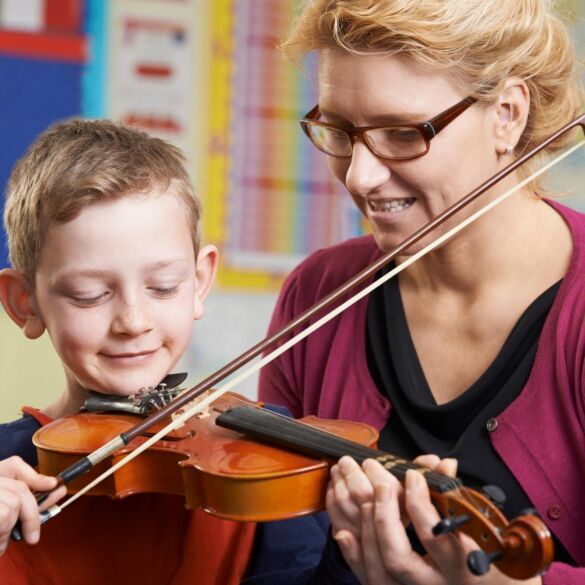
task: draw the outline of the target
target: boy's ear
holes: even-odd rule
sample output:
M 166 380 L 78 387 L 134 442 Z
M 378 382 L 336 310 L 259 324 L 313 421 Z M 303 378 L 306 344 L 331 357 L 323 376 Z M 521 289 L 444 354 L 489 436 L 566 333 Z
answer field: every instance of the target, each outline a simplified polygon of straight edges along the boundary
M 36 306 L 33 288 L 26 277 L 20 272 L 13 269 L 4 269 L 0 271 L 0 301 L 9 316 L 23 331 L 26 336 L 31 339 L 35 339 L 41 336 L 45 330 L 45 326 Z
M 198 255 L 196 269 L 196 287 L 194 303 L 194 319 L 200 319 L 204 313 L 204 301 L 210 291 L 216 275 L 219 254 L 217 248 L 211 245 L 207 245 L 202 248 Z

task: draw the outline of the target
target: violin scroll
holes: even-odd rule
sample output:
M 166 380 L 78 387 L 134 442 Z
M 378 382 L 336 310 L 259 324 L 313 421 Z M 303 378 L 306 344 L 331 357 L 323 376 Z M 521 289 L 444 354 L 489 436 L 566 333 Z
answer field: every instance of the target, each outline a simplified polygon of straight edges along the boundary
M 482 575 L 488 572 L 492 563 L 503 573 L 514 579 L 527 579 L 544 572 L 553 560 L 554 550 L 550 531 L 536 513 L 528 512 L 508 521 L 493 502 L 479 493 L 466 488 L 461 487 L 446 493 L 431 492 L 431 497 L 435 505 L 445 518 L 435 526 L 433 532 L 436 536 L 457 530 L 471 537 L 478 544 L 479 549 L 469 554 L 468 567 L 473 574 Z

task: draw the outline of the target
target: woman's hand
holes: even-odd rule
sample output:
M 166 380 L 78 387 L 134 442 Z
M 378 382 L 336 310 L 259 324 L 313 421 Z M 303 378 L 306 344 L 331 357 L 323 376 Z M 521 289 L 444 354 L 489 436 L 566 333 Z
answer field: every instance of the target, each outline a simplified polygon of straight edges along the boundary
M 405 527 L 409 522 L 408 518 L 403 509 L 403 488 L 400 482 L 377 461 L 368 458 L 363 464 L 363 469 L 350 457 L 343 457 L 331 470 L 331 480 L 328 486 L 326 501 L 327 509 L 332 525 L 334 534 L 343 529 L 349 530 L 357 539 L 361 532 L 361 506 L 367 503 L 374 502 L 374 488 L 378 485 L 387 485 L 390 490 L 395 493 L 401 508 L 401 517 Z M 422 467 L 426 467 L 449 476 L 456 476 L 457 462 L 453 459 L 445 459 L 441 461 L 436 455 L 423 455 L 415 459 L 414 463 Z
M 57 479 L 39 474 L 19 457 L 14 456 L 10 458 L 0 461 L 0 555 L 4 553 L 8 545 L 11 531 L 19 518 L 21 520 L 24 540 L 31 544 L 38 542 L 40 535 L 40 527 L 39 508 L 32 491 L 46 492 L 54 489 L 57 484 Z M 46 509 L 62 498 L 66 492 L 65 486 L 61 486 L 44 502 L 40 509 Z
M 494 567 L 483 578 L 472 575 L 466 564 L 467 554 L 478 547 L 473 540 L 462 534 L 448 534 L 436 537 L 431 530 L 441 518 L 431 501 L 427 484 L 420 472 L 408 471 L 404 487 L 375 461 L 364 462 L 363 472 L 358 465 L 340 461 L 328 493 L 328 510 L 331 515 L 333 533 L 347 562 L 363 585 L 510 585 L 517 582 L 506 577 Z M 457 463 L 453 460 L 440 460 L 434 456 L 425 456 L 415 460 L 418 464 L 448 475 L 455 475 Z M 427 553 L 423 556 L 413 550 L 405 528 L 408 521 L 406 517 L 410 520 Z M 543 581 L 538 577 L 524 584 L 539 585 Z M 364 485 L 368 480 L 371 486 Z

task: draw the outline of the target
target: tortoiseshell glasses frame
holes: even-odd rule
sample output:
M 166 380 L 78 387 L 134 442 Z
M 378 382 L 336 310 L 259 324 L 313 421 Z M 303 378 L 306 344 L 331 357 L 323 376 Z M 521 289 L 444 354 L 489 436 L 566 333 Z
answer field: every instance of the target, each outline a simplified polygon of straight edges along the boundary
M 320 114 L 319 105 L 315 106 L 300 122 L 302 129 L 314 145 L 325 154 L 335 157 L 344 158 L 352 157 L 354 144 L 357 138 L 361 139 L 374 155 L 381 158 L 391 160 L 406 160 L 421 157 L 429 151 L 430 141 L 443 129 L 476 102 L 475 98 L 469 96 L 426 122 L 356 127 L 338 125 L 319 121 Z

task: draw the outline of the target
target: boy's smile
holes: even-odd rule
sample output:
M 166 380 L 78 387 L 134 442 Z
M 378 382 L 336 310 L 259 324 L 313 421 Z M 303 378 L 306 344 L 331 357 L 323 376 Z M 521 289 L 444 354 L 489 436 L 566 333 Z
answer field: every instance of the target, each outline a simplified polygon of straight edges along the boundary
M 164 193 L 154 190 L 146 194 L 133 194 L 117 200 L 89 205 L 72 221 L 52 224 L 45 235 L 36 277 L 34 300 L 38 314 L 65 366 L 70 400 L 81 400 L 87 388 L 110 394 L 129 395 L 143 387 L 156 385 L 171 371 L 187 348 L 191 334 L 193 321 L 203 314 L 202 304 L 213 278 L 216 256 L 213 247 L 203 248 L 196 263 L 193 240 L 184 204 L 171 192 Z

